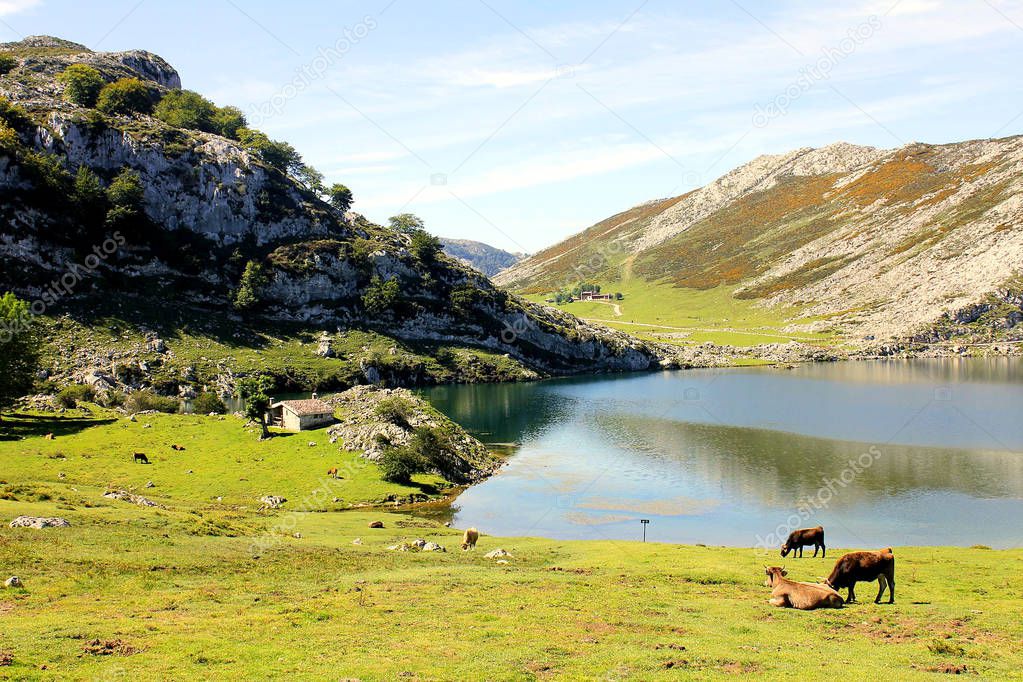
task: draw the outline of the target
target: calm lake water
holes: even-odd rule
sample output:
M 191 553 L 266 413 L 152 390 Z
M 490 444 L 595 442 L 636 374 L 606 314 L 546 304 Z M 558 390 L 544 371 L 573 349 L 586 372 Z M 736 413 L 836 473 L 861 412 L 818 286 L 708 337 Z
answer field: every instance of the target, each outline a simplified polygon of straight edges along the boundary
M 808 365 L 792 370 L 765 368 L 682 371 L 515 384 L 437 387 L 423 392 L 432 403 L 484 441 L 514 452 L 500 473 L 463 493 L 453 504 L 456 525 L 499 535 L 528 535 L 570 539 L 640 539 L 643 519 L 648 519 L 647 540 L 749 546 L 781 544 L 770 534 L 817 523 L 824 525 L 829 546 L 946 545 L 1023 546 L 1023 363 L 1016 359 L 852 362 Z

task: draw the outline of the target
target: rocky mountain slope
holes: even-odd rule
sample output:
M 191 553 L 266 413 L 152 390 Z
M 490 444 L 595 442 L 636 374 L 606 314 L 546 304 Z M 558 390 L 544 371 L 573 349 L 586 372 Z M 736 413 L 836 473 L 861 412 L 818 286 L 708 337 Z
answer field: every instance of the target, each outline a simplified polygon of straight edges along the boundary
M 58 374 L 79 376 L 94 364 L 120 383 L 120 371 L 142 384 L 153 367 L 179 361 L 168 385 L 199 382 L 234 371 L 239 356 L 249 353 L 279 377 L 295 376 L 295 368 L 307 368 L 299 386 L 327 377 L 326 384 L 379 380 L 409 384 L 451 379 L 482 380 L 574 372 L 646 369 L 660 359 L 655 349 L 624 334 L 586 325 L 569 315 L 539 307 L 497 289 L 481 274 L 444 255 L 427 234 L 399 234 L 324 201 L 325 190 L 299 158 L 274 164 L 269 152 L 288 150 L 246 129 L 220 134 L 161 119 L 145 111 L 112 111 L 71 103 L 62 74 L 72 64 L 87 64 L 108 84 L 127 77 L 140 80 L 152 101 L 163 101 L 182 86 L 177 72 L 161 58 L 146 52 L 99 53 L 58 38 L 36 37 L 0 46 L 0 53 L 9 63 L 0 80 L 0 289 L 11 290 L 34 303 L 32 324 L 44 330 Z M 493 357 L 517 367 L 500 377 L 481 368 L 480 357 Z M 416 355 L 405 369 L 388 373 L 384 368 L 395 355 Z M 357 372 L 340 375 L 331 364 L 342 362 Z M 137 212 L 131 206 L 132 185 L 138 189 Z
M 441 242 L 445 252 L 449 255 L 475 268 L 490 278 L 516 263 L 526 256 L 524 254 L 508 252 L 478 241 L 459 239 L 441 238 Z
M 914 144 L 890 150 L 844 144 L 761 157 L 686 195 L 647 203 L 610 218 L 502 272 L 494 281 L 512 291 L 539 293 L 556 290 L 582 274 L 591 282 L 623 282 L 635 278 L 659 285 L 698 291 L 726 285 L 734 297 L 764 306 L 794 306 L 799 312 L 789 328 L 802 331 L 833 329 L 850 338 L 903 336 L 929 327 L 948 313 L 952 318 L 1002 291 L 1011 299 L 1009 283 L 1023 268 L 1023 136 L 940 145 Z

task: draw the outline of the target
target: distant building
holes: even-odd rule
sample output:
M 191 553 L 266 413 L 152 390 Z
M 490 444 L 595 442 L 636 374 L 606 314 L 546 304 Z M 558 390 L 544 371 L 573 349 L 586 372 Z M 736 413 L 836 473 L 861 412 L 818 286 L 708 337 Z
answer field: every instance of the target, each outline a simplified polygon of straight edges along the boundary
M 333 408 L 313 395 L 312 399 L 302 400 L 289 400 L 273 403 L 268 410 L 269 424 L 293 431 L 299 431 L 311 429 L 327 425 L 334 421 Z
M 583 291 L 580 296 L 580 300 L 585 301 L 613 300 L 613 295 L 605 293 L 604 294 L 590 291 Z

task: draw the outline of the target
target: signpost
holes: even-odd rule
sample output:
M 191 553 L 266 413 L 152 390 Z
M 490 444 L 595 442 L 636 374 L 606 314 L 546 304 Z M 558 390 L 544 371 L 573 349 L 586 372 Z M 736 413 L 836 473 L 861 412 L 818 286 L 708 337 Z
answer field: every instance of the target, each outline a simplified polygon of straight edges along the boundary
M 648 519 L 641 519 L 640 522 L 642 524 L 643 532 L 643 541 L 645 544 L 646 538 L 646 530 L 647 526 L 650 522 L 650 520 Z

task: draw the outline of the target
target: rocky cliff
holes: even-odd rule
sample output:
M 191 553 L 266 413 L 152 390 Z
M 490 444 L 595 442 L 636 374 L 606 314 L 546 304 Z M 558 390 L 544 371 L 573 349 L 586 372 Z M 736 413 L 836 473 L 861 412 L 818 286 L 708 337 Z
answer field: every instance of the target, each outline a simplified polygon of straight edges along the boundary
M 634 339 L 537 306 L 494 288 L 485 276 L 444 255 L 427 235 L 398 233 L 326 203 L 314 183 L 304 181 L 302 164 L 282 168 L 268 162 L 252 145 L 222 135 L 170 124 L 147 113 L 105 113 L 69 102 L 60 75 L 70 64 L 89 64 L 109 83 L 123 78 L 140 78 L 157 100 L 182 87 L 178 73 L 160 57 L 141 51 L 98 53 L 61 39 L 38 37 L 0 46 L 0 53 L 15 57 L 15 65 L 0 77 L 0 214 L 0 287 L 37 302 L 35 323 L 49 327 L 61 345 L 53 354 L 62 374 L 72 372 L 66 358 L 109 364 L 133 359 L 128 342 L 141 338 L 148 349 L 156 335 L 173 356 L 177 339 L 193 339 L 197 332 L 215 336 L 222 356 L 210 351 L 197 358 L 230 373 L 236 353 L 223 348 L 260 350 L 258 336 L 270 328 L 292 335 L 325 335 L 302 356 L 275 360 L 292 366 L 332 362 L 339 355 L 323 350 L 352 330 L 366 331 L 398 345 L 411 343 L 443 364 L 448 349 L 475 348 L 518 365 L 520 377 L 583 371 L 636 370 L 653 366 L 659 358 L 657 350 Z M 135 175 L 141 191 L 139 214 L 113 223 L 113 207 L 92 216 L 81 187 L 83 168 L 99 182 L 101 203 L 125 170 Z M 353 382 L 380 377 L 367 346 L 348 350 L 347 359 L 364 370 Z M 393 382 L 467 378 L 456 373 L 439 376 L 428 356 L 413 376 L 393 374 Z M 94 333 L 116 328 L 110 348 L 90 354 Z M 75 286 L 53 287 L 70 272 L 75 273 Z M 285 373 L 285 368 L 267 356 L 267 370 Z M 70 324 L 79 331 L 75 339 L 62 333 Z M 477 371 L 469 379 L 501 378 Z

